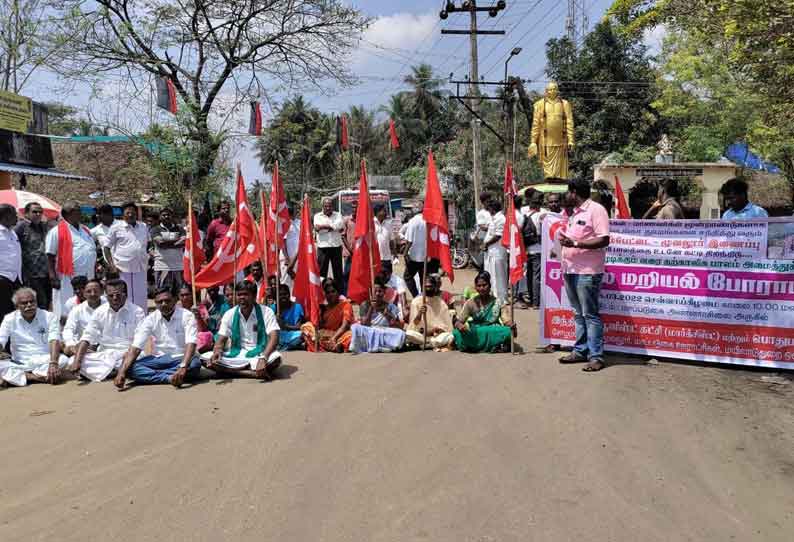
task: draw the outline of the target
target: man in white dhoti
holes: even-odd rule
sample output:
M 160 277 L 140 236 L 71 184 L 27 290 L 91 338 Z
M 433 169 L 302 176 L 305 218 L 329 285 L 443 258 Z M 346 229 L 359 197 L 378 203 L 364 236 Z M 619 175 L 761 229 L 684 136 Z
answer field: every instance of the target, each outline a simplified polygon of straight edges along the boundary
M 81 211 L 78 202 L 67 202 L 61 209 L 62 220 L 48 232 L 45 243 L 45 251 L 48 257 L 48 270 L 53 292 L 52 310 L 59 318 L 68 316 L 64 308 L 68 300 L 74 296 L 71 280 L 77 276 L 83 276 L 89 279 L 94 277 L 96 261 L 96 248 L 90 230 L 85 226 L 81 224 Z
M 493 292 L 494 296 L 502 303 L 506 302 L 508 289 L 508 255 L 506 249 L 500 242 L 503 234 L 506 218 L 502 212 L 502 204 L 496 198 L 488 202 L 488 209 L 492 216 L 492 220 L 488 227 L 483 244 L 486 250 L 484 262 L 484 268 L 491 275 Z
M 135 331 L 145 317 L 143 309 L 128 302 L 126 284 L 120 279 L 109 280 L 106 286 L 107 302 L 95 309 L 79 339 L 74 359 L 69 368 L 73 373 L 78 373 L 92 381 L 98 382 L 103 380 L 120 367 L 134 337 Z M 92 287 L 94 283 L 89 283 L 87 290 Z
M 114 383 L 120 389 L 124 389 L 128 375 L 137 384 L 170 384 L 178 388 L 187 380 L 195 379 L 200 374 L 201 360 L 196 356 L 197 338 L 197 330 L 195 318 L 191 312 L 177 305 L 177 298 L 168 287 L 156 289 L 154 298 L 156 310 L 150 314 L 138 325 L 131 345 L 122 365 L 118 370 Z M 154 342 L 154 354 L 138 358 L 138 357 L 151 338 Z
M 115 222 L 110 228 L 107 235 L 103 240 L 103 252 L 106 261 L 110 262 L 110 271 L 119 273 L 121 279 L 128 285 L 128 297 L 133 304 L 137 305 L 146 311 L 148 301 L 147 272 L 149 257 L 148 251 L 149 233 L 147 225 L 137 220 L 138 208 L 135 203 L 126 203 L 123 207 L 123 221 Z
M 96 309 L 106 302 L 102 297 L 103 289 L 101 281 L 97 279 L 88 280 L 82 290 L 82 296 L 84 300 L 70 311 L 62 332 L 63 352 L 65 355 L 70 357 L 75 355 L 78 343 L 80 342 L 82 335 Z
M 24 386 L 30 381 L 57 384 L 63 376 L 61 371 L 68 363 L 68 358 L 60 353 L 60 329 L 58 317 L 52 313 L 38 308 L 35 290 L 26 287 L 17 290 L 12 298 L 17 310 L 5 316 L 0 327 L 0 345 L 5 345 L 10 339 L 10 348 L 11 358 L 0 360 L 0 381 L 17 386 Z
M 278 344 L 280 328 L 276 317 L 269 307 L 256 303 L 256 285 L 249 281 L 243 281 L 236 286 L 236 306 L 225 313 L 221 321 L 213 352 L 203 355 L 207 367 L 217 373 L 232 376 L 268 380 L 272 379 L 281 363 L 281 355 L 276 349 Z M 229 348 L 225 350 L 228 342 Z

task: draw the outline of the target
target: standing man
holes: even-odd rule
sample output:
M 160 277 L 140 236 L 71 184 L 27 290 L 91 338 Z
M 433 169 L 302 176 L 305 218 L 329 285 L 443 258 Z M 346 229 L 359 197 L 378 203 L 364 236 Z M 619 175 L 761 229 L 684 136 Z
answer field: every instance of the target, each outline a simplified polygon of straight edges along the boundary
M 337 288 L 341 290 L 343 283 L 343 273 L 342 250 L 343 244 L 342 235 L 345 229 L 345 225 L 342 215 L 338 212 L 333 210 L 331 198 L 323 198 L 322 203 L 322 211 L 314 215 L 314 227 L 316 234 L 316 242 L 320 275 L 327 278 L 329 266 L 332 268 L 333 278 Z
M 645 213 L 642 219 L 649 219 L 654 218 L 658 220 L 676 220 L 684 218 L 684 214 L 681 206 L 678 200 L 680 196 L 677 179 L 664 179 L 659 186 L 657 199 Z
M 422 213 L 418 213 L 410 219 L 405 234 L 406 244 L 404 249 L 405 259 L 405 269 L 403 277 L 407 287 L 415 299 L 420 293 L 415 277 L 418 273 L 419 279 L 419 284 L 424 284 L 425 279 L 424 274 L 424 265 L 426 257 L 427 240 L 426 237 L 426 223 Z M 439 268 L 439 262 L 436 258 L 427 262 L 427 271 L 432 274 L 437 273 Z
M 147 226 L 137 220 L 138 212 L 138 206 L 134 203 L 130 202 L 123 205 L 123 220 L 113 224 L 110 229 L 103 248 L 105 259 L 110 262 L 110 272 L 119 273 L 120 278 L 127 284 L 130 301 L 147 311 L 147 273 L 149 256 L 148 251 L 149 232 Z
M 13 229 L 17 222 L 17 212 L 14 206 L 7 204 L 0 204 L 0 252 L 3 256 L 0 260 L 0 318 L 14 311 L 15 305 L 12 300 L 12 296 L 22 277 L 22 259 L 20 243 L 16 234 Z M 4 345 L 0 344 L 0 349 Z
M 229 201 L 221 201 L 218 206 L 218 216 L 209 223 L 205 240 L 205 250 L 208 262 L 210 261 L 219 248 L 229 229 L 232 223 L 231 212 L 230 213 L 231 205 Z
M 568 219 L 567 229 L 560 233 L 560 243 L 562 247 L 562 268 L 567 296 L 574 311 L 576 341 L 572 352 L 559 360 L 563 363 L 589 362 L 583 370 L 589 372 L 599 371 L 605 367 L 603 355 L 603 324 L 599 311 L 599 297 L 605 265 L 606 248 L 609 244 L 609 215 L 603 206 L 590 199 L 591 188 L 589 182 L 583 179 L 569 181 L 567 197 L 574 208 Z
M 154 249 L 154 265 L 155 283 L 157 288 L 169 287 L 176 292 L 182 284 L 184 246 L 186 241 L 186 233 L 184 228 L 173 221 L 173 210 L 164 207 L 160 212 L 159 223 L 152 228 L 150 233 Z
M 16 386 L 25 386 L 28 381 L 58 383 L 61 378 L 61 371 L 68 363 L 68 358 L 61 355 L 60 344 L 60 326 L 56 315 L 38 308 L 35 291 L 24 286 L 14 293 L 13 300 L 17 310 L 6 315 L 0 325 L 0 350 L 10 341 L 11 361 L 5 360 L 0 361 L 0 380 Z
M 112 225 L 115 221 L 113 214 L 113 207 L 108 204 L 104 204 L 97 208 L 97 225 L 90 229 L 90 231 L 98 248 L 98 258 L 101 265 L 104 270 L 108 270 L 110 262 L 104 261 L 103 246 L 104 240 L 107 236 Z
M 497 200 L 489 200 L 488 209 L 492 216 L 492 220 L 488 228 L 483 244 L 486 251 L 484 265 L 485 270 L 491 275 L 494 296 L 503 304 L 506 302 L 508 289 L 508 256 L 507 251 L 500 241 L 503 235 L 506 219 L 502 211 L 502 204 Z
M 30 202 L 25 207 L 25 220 L 18 223 L 15 229 L 22 251 L 22 272 L 23 284 L 36 291 L 39 308 L 47 310 L 50 306 L 52 296 L 45 245 L 47 233 L 49 229 L 43 219 L 43 210 L 40 204 L 36 202 Z
M 124 389 L 128 375 L 137 384 L 164 384 L 169 383 L 178 388 L 187 380 L 196 378 L 200 372 L 201 362 L 196 354 L 197 330 L 195 318 L 191 312 L 178 306 L 176 295 L 165 287 L 155 291 L 155 300 L 156 310 L 147 316 L 136 329 L 132 343 L 119 370 L 115 379 L 115 385 L 120 389 Z M 138 358 L 150 338 L 154 338 L 155 350 L 154 354 Z
M 532 309 L 538 309 L 540 305 L 541 265 L 541 222 L 543 194 L 536 191 L 531 196 L 525 218 L 524 226 L 522 230 L 523 239 L 527 252 L 527 267 L 526 274 L 528 303 Z
M 127 285 L 120 279 L 109 280 L 106 286 L 106 295 L 108 302 L 98 307 L 87 324 L 77 345 L 75 357 L 69 369 L 74 373 L 78 373 L 92 381 L 98 382 L 103 380 L 120 367 L 126 354 L 130 348 L 137 328 L 145 318 L 145 313 L 141 308 L 127 301 Z
M 381 261 L 381 266 L 383 269 L 383 264 L 388 263 L 391 267 L 393 260 L 392 248 L 394 241 L 394 233 L 392 220 L 387 218 L 387 210 L 385 204 L 376 204 L 374 207 L 375 220 L 374 221 L 375 230 Z
M 767 211 L 761 207 L 750 202 L 748 196 L 749 187 L 747 183 L 740 179 L 734 178 L 725 182 L 721 188 L 720 193 L 724 199 L 724 204 L 727 209 L 721 217 L 726 220 L 743 220 L 768 217 Z
M 273 311 L 267 306 L 258 304 L 256 300 L 257 288 L 255 284 L 247 280 L 238 284 L 236 288 L 237 307 L 226 312 L 222 318 L 212 354 L 203 356 L 208 359 L 207 367 L 220 374 L 232 376 L 270 380 L 275 376 L 275 372 L 281 363 L 281 355 L 277 350 L 280 327 Z
M 548 211 L 555 214 L 559 215 L 562 211 L 561 200 L 560 194 L 556 193 L 549 193 L 546 198 L 546 203 Z
M 297 262 L 299 243 L 299 237 L 301 224 L 300 218 L 295 218 L 293 206 L 290 203 L 288 210 L 291 223 L 286 235 L 284 249 L 280 254 L 280 258 L 282 274 L 281 282 L 289 287 L 291 291 L 294 282 L 295 272 L 295 267 Z
M 48 271 L 51 285 L 53 289 L 52 298 L 53 311 L 59 319 L 69 316 L 65 310 L 67 303 L 74 295 L 72 284 L 72 277 L 82 276 L 88 279 L 94 278 L 96 262 L 96 247 L 90 231 L 87 227 L 81 224 L 82 217 L 80 207 L 77 202 L 66 202 L 61 209 L 62 220 L 47 233 L 45 248 L 48 258 Z
M 341 293 L 346 296 L 350 274 L 352 266 L 352 257 L 355 241 L 355 223 L 357 216 L 358 201 L 352 201 L 351 217 L 344 217 L 344 230 L 342 238 L 343 242 L 343 287 Z

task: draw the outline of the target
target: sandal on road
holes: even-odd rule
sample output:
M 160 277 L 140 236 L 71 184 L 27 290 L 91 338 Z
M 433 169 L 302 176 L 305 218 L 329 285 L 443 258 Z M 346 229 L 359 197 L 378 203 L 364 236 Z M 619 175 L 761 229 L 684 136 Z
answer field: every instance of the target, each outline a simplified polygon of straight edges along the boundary
M 559 358 L 559 362 L 563 364 L 582 363 L 587 361 L 587 358 L 584 356 L 575 352 L 572 352 L 567 355 Z
M 584 367 L 581 369 L 585 372 L 596 372 L 600 371 L 606 367 L 605 362 L 600 359 L 593 359 Z

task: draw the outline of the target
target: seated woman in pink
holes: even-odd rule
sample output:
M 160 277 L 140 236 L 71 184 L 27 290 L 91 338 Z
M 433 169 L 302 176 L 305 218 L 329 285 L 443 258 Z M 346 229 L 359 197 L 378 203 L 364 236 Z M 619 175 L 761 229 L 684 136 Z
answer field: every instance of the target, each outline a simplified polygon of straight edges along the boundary
M 200 354 L 212 350 L 214 343 L 212 332 L 208 329 L 209 317 L 209 312 L 204 304 L 200 303 L 196 306 L 193 305 L 193 297 L 191 285 L 185 285 L 180 288 L 179 295 L 180 304 L 183 308 L 192 312 L 195 318 L 197 327 L 197 349 Z

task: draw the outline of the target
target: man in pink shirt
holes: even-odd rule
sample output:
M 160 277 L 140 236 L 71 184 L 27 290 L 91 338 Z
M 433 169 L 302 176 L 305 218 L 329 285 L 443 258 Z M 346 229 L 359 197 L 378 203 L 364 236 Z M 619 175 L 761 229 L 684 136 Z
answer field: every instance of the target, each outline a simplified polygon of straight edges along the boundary
M 208 261 L 212 259 L 226 235 L 232 223 L 231 212 L 231 204 L 227 201 L 222 201 L 218 206 L 218 212 L 217 217 L 209 224 L 205 241 L 205 250 Z
M 589 182 L 583 179 L 569 181 L 566 197 L 574 208 L 573 213 L 569 216 L 566 230 L 561 233 L 562 259 L 562 267 L 567 296 L 574 310 L 575 318 L 576 341 L 572 352 L 559 360 L 563 363 L 589 362 L 583 370 L 589 372 L 599 371 L 605 367 L 603 355 L 603 324 L 599 312 L 599 296 L 605 265 L 606 248 L 609 244 L 609 215 L 603 206 L 590 199 L 591 188 Z

